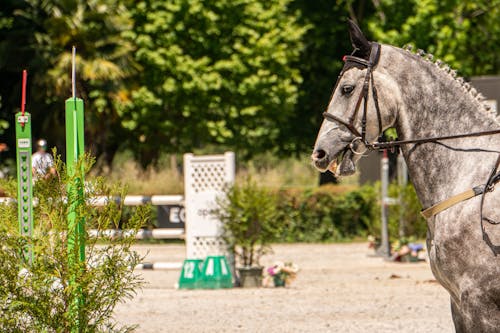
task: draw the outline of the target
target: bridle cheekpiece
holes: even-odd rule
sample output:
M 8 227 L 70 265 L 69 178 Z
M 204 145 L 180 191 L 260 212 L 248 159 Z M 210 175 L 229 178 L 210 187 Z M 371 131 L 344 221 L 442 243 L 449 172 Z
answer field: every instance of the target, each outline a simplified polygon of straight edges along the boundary
M 379 130 L 379 133 L 382 133 L 382 121 L 378 101 L 377 91 L 375 87 L 373 76 L 373 70 L 380 58 L 380 44 L 371 41 L 371 50 L 368 60 L 352 55 L 343 56 L 344 66 L 337 80 L 337 83 L 334 89 L 335 92 L 344 73 L 350 68 L 355 67 L 367 70 L 362 89 L 357 101 L 353 112 L 347 121 L 327 112 L 323 113 L 324 118 L 330 121 L 339 123 L 345 126 L 355 137 L 350 144 L 349 147 L 354 154 L 363 154 L 369 149 L 376 149 L 376 143 L 369 143 L 366 137 L 367 113 L 367 107 L 370 83 L 371 80 L 372 94 L 377 114 Z M 363 112 L 361 120 L 361 132 L 356 128 L 355 124 L 362 101 L 363 103 Z M 367 148 L 363 151 L 357 151 L 355 145 L 358 142 L 362 143 Z

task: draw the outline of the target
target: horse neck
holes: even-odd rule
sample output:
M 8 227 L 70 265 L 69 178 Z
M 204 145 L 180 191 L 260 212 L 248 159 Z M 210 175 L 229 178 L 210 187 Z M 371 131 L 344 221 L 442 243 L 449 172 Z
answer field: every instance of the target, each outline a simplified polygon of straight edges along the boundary
M 498 124 L 482 108 L 481 103 L 463 88 L 462 84 L 434 64 L 409 53 L 408 65 L 395 69 L 394 77 L 400 86 L 403 105 L 398 112 L 396 127 L 399 138 L 403 140 L 469 133 L 500 128 Z M 470 149 L 480 149 L 500 150 L 499 135 L 457 139 L 441 142 L 449 147 L 434 143 L 428 143 L 417 145 L 406 145 L 401 148 L 407 162 L 409 173 L 418 195 L 424 207 L 429 206 L 472 187 L 486 182 L 488 174 L 495 162 L 497 155 L 493 153 L 482 152 L 471 152 Z

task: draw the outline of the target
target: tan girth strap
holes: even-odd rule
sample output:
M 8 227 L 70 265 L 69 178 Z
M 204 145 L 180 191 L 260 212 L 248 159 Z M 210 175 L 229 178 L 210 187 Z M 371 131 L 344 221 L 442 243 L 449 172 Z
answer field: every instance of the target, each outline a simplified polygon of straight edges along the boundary
M 469 199 L 478 195 L 482 194 L 484 190 L 484 186 L 478 186 L 473 188 L 442 201 L 422 211 L 421 210 L 421 214 L 424 218 L 428 219 L 433 216 L 444 210 L 445 210 L 458 203 Z

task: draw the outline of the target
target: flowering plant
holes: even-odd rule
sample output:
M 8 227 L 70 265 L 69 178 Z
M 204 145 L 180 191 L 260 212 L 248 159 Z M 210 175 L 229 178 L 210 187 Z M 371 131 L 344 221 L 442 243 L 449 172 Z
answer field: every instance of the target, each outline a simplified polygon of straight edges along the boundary
M 272 266 L 267 268 L 264 273 L 263 285 L 266 287 L 273 287 L 284 286 L 288 285 L 295 279 L 299 269 L 297 265 L 291 262 L 277 262 Z

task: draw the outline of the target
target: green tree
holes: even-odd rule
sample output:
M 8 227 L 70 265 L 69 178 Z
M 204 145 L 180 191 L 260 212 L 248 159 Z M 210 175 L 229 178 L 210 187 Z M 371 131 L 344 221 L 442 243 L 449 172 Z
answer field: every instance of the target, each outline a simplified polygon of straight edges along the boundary
M 32 113 L 34 137 L 46 137 L 50 143 L 64 148 L 64 102 L 71 94 L 71 50 L 74 45 L 77 49 L 77 96 L 85 99 L 87 144 L 94 155 L 106 158 L 109 162 L 122 141 L 119 121 L 115 106 L 129 98 L 125 84 L 128 77 L 137 69 L 132 57 L 133 45 L 122 37 L 122 33 L 132 27 L 126 6 L 119 0 L 78 0 L 74 1 L 58 0 L 28 0 L 24 1 L 8 1 L 8 6 L 1 11 L 5 15 L 3 32 L 8 38 L 0 45 L 6 52 L 1 70 L 10 73 L 8 85 L 15 81 L 16 90 L 10 89 L 7 93 L 13 94 L 13 101 L 2 108 L 2 115 L 11 114 L 20 103 L 20 81 L 22 68 L 28 68 L 29 80 L 27 109 Z
M 296 23 L 296 13 L 288 11 L 289 0 L 254 1 L 250 0 L 189 1 L 185 0 L 161 1 L 146 0 L 134 2 L 131 6 L 134 28 L 128 35 L 129 39 L 137 45 L 136 59 L 143 67 L 130 101 L 120 111 L 122 124 L 130 131 L 129 142 L 143 165 L 156 159 L 160 151 L 174 152 L 187 151 L 213 144 L 229 147 L 244 155 L 275 149 L 279 146 L 281 126 L 289 121 L 294 110 L 301 78 L 299 71 L 292 66 L 297 60 L 302 47 L 301 39 L 306 29 Z

